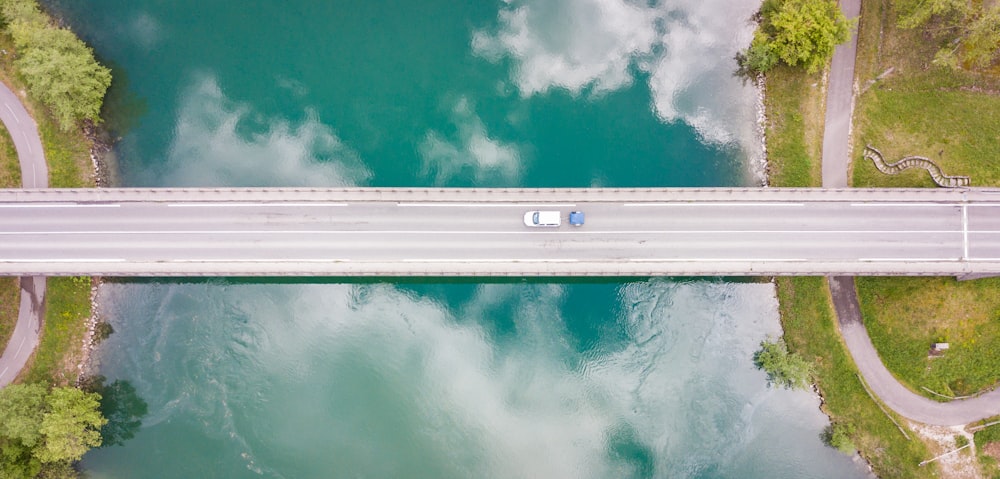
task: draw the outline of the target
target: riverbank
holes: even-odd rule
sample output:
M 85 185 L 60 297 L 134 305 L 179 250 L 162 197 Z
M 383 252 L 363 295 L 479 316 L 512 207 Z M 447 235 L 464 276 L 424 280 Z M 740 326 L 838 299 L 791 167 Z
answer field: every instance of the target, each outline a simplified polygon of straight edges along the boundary
M 876 476 L 888 478 L 927 477 L 928 469 L 918 467 L 918 463 L 927 457 L 926 447 L 921 441 L 908 439 L 867 393 L 857 374 L 857 370 L 839 335 L 826 279 L 818 277 L 775 278 L 785 340 L 791 350 L 815 364 L 815 384 L 823 400 L 822 409 L 831 419 L 834 428 L 853 431 L 849 436 L 858 452 L 871 466 Z M 825 94 L 824 78 L 820 75 L 809 75 L 802 71 L 781 66 L 769 73 L 765 81 L 767 95 L 765 99 L 769 184 L 778 187 L 821 187 L 821 159 Z
M 40 343 L 33 356 L 17 378 L 17 382 L 40 381 L 56 385 L 74 385 L 79 370 L 77 366 L 84 354 L 81 345 L 86 334 L 88 319 L 92 316 L 90 278 L 53 278 L 48 281 L 49 285 Z M 16 49 L 8 31 L 0 31 L 0 79 L 17 93 L 37 124 L 49 170 L 49 184 L 53 187 L 93 187 L 98 184 L 91 157 L 94 144 L 83 129 L 61 130 L 49 111 L 30 95 L 14 61 Z M 12 329 L 17 319 L 19 284 L 16 278 L 4 278 L 0 285 L 0 315 L 0 337 L 11 334 L 5 328 Z M 4 181 L 4 187 L 20 187 L 19 165 L 12 145 L 4 145 L 0 139 L 0 180 Z

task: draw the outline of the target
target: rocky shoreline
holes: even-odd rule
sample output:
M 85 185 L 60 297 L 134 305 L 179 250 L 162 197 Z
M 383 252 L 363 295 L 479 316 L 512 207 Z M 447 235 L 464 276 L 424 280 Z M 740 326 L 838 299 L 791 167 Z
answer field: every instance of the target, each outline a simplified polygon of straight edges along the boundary
M 115 182 L 115 178 L 109 165 L 113 144 L 111 137 L 107 131 L 90 121 L 86 121 L 82 128 L 82 132 L 91 143 L 89 154 L 93 168 L 92 177 L 97 188 L 104 188 L 112 186 Z M 100 306 L 98 300 L 100 286 L 103 282 L 101 276 L 93 276 L 91 280 L 90 302 L 91 312 L 86 324 L 86 331 L 82 340 L 80 361 L 77 365 L 77 383 L 79 384 L 85 377 L 93 375 L 95 368 L 93 362 L 93 352 L 97 344 L 95 337 L 97 326 L 100 321 Z

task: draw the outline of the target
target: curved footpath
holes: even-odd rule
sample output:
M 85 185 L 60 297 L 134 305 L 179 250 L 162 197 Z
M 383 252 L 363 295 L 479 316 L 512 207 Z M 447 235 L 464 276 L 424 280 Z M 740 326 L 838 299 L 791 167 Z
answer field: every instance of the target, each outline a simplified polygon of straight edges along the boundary
M 46 282 L 45 277 L 20 277 L 20 303 L 18 319 L 12 335 L 0 359 L 0 387 L 5 386 L 14 380 L 38 345 L 43 311 Z M 0 118 L 6 127 L 14 143 L 19 159 L 22 175 L 22 184 L 24 188 L 48 188 L 48 172 L 42 145 L 35 122 L 26 110 L 18 97 L 4 83 L 0 82 Z
M 898 414 L 915 421 L 938 426 L 954 426 L 963 425 L 1000 414 L 1000 389 L 969 399 L 940 403 L 914 393 L 898 382 L 882 363 L 863 324 L 855 284 L 854 277 L 828 277 L 830 289 L 842 337 L 863 378 L 873 393 Z M 854 73 L 858 34 L 854 32 L 849 42 L 836 47 L 830 68 L 824 133 L 822 151 L 822 185 L 826 188 L 846 188 L 849 162 L 849 141 L 854 99 Z M 860 14 L 860 0 L 840 0 L 841 8 L 847 18 L 857 18 Z

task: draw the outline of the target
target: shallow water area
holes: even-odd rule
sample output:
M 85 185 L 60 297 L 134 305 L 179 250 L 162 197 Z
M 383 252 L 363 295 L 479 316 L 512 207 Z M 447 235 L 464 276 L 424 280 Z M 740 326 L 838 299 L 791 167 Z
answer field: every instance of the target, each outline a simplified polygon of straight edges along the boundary
M 818 436 L 826 423 L 814 394 L 770 389 L 750 358 L 762 339 L 780 333 L 772 284 L 713 279 L 526 281 L 412 281 L 397 283 L 260 282 L 219 278 L 200 281 L 111 281 L 100 288 L 102 315 L 116 331 L 96 352 L 98 373 L 129 384 L 149 408 L 119 444 L 90 452 L 82 463 L 91 477 L 513 477 L 847 478 L 864 475 L 851 459 L 822 444 Z M 48 2 L 115 68 L 116 83 L 107 103 L 109 128 L 122 138 L 116 147 L 124 186 L 185 186 L 725 186 L 758 184 L 762 149 L 757 130 L 758 92 L 731 76 L 733 54 L 749 41 L 754 4 L 731 0 L 644 2 L 613 0 L 475 2 L 292 1 L 235 5 L 217 0 L 52 2 Z

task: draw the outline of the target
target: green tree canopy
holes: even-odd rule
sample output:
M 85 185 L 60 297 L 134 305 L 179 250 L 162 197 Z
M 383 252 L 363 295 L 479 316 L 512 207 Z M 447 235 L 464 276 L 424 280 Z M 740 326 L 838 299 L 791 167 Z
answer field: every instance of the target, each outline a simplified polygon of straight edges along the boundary
M 100 110 L 107 90 L 111 82 L 111 71 L 98 63 L 94 57 L 92 50 L 67 29 L 50 26 L 34 0 L 0 0 L 0 11 L 3 15 L 18 51 L 18 56 L 15 62 L 24 77 L 30 91 L 52 111 L 62 129 L 69 130 L 80 120 L 100 121 Z
M 803 66 L 811 73 L 818 71 L 832 56 L 836 45 L 848 41 L 850 33 L 850 25 L 835 2 L 827 0 L 785 0 L 770 22 L 774 32 L 772 39 L 773 48 L 778 57 L 785 63 L 792 66 Z
M 846 19 L 835 2 L 831 0 L 767 0 L 762 5 L 759 16 L 760 24 L 749 48 L 737 56 L 741 72 L 766 72 L 780 61 L 791 66 L 801 66 L 811 73 L 817 71 L 830 60 L 837 45 L 850 39 L 851 23 Z
M 969 27 L 965 43 L 964 57 L 974 66 L 984 68 L 996 61 L 1000 60 L 1000 1 L 989 9 L 976 16 Z
M 896 23 L 903 28 L 914 28 L 924 24 L 934 17 L 950 17 L 959 21 L 968 13 L 969 7 L 968 0 L 895 0 L 899 15 Z
M 46 437 L 44 447 L 36 450 L 36 456 L 43 462 L 74 461 L 79 460 L 88 450 L 101 445 L 100 428 L 107 422 L 101 415 L 99 409 L 100 395 L 92 393 L 87 393 L 77 388 L 55 388 L 47 398 L 48 410 L 43 419 L 40 432 Z
M 106 422 L 98 410 L 100 396 L 74 388 L 55 388 L 51 390 L 40 384 L 26 385 L 11 385 L 0 389 L 0 478 L 67 477 L 72 472 L 71 463 L 81 458 L 89 449 L 100 445 L 101 439 L 98 430 Z
M 769 382 L 790 389 L 807 389 L 811 381 L 812 371 L 812 365 L 804 359 L 797 355 L 788 351 L 787 346 L 783 339 L 773 340 L 769 339 L 761 342 L 761 349 L 756 352 L 753 359 L 756 366 L 767 373 Z

